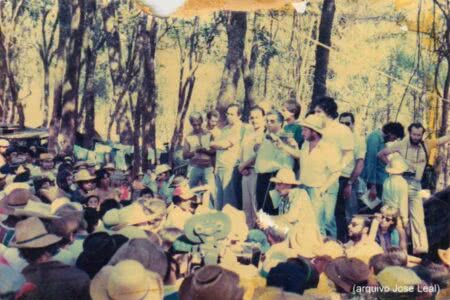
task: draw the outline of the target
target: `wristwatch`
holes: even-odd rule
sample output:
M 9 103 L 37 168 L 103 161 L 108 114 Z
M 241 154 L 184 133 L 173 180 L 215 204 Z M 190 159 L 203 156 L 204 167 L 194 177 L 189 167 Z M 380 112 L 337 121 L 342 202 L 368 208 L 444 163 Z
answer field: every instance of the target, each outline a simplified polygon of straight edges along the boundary
M 348 185 L 352 186 L 353 184 L 353 183 L 350 179 L 347 183 L 347 185 Z

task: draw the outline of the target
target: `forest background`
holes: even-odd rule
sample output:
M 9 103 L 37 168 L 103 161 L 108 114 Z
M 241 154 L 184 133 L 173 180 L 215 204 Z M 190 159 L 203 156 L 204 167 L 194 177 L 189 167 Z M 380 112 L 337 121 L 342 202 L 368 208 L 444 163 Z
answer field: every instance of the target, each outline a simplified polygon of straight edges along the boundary
M 277 105 L 289 99 L 295 99 L 301 103 L 304 115 L 313 98 L 326 93 L 337 100 L 340 112 L 351 111 L 357 116 L 356 130 L 364 136 L 388 121 L 399 121 L 406 125 L 416 120 L 425 123 L 430 135 L 442 135 L 448 131 L 450 71 L 450 5 L 448 0 L 339 0 L 309 1 L 304 10 L 297 12 L 289 5 L 278 10 L 250 12 L 231 12 L 217 11 L 197 17 L 173 18 L 159 18 L 143 13 L 140 4 L 132 0 L 0 0 L 0 117 L 2 123 L 14 123 L 29 127 L 48 127 L 50 133 L 49 150 L 59 152 L 72 151 L 76 131 L 86 134 L 85 147 L 92 147 L 92 136 L 132 145 L 135 149 L 135 171 L 148 168 L 148 149 L 162 149 L 164 143 L 168 143 L 172 154 L 180 144 L 183 137 L 190 129 L 186 121 L 190 112 L 215 108 L 222 112 L 228 103 L 241 102 L 247 111 L 250 106 L 265 100 Z M 441 183 L 448 182 L 448 163 L 450 147 L 434 153 L 436 169 L 442 170 Z

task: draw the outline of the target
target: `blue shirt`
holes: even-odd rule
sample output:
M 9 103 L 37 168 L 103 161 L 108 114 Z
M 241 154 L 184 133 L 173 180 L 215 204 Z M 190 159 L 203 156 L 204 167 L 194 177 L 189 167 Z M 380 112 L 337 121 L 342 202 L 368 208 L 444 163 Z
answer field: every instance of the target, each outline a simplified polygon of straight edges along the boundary
M 363 174 L 362 176 L 366 183 L 371 184 L 382 185 L 384 181 L 388 176 L 385 170 L 386 164 L 381 160 L 377 156 L 378 153 L 385 148 L 385 144 L 382 132 L 381 130 L 376 130 L 370 134 L 367 138 L 366 156 L 365 157 Z

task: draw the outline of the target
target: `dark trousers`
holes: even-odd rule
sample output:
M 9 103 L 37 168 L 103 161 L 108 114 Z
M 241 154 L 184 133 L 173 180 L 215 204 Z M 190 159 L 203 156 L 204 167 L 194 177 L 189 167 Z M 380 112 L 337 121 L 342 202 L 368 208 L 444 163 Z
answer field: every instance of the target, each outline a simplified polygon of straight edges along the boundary
M 347 186 L 350 178 L 343 177 L 339 177 L 339 188 L 338 192 L 336 205 L 335 210 L 335 215 L 337 234 L 337 239 L 344 243 L 348 241 L 348 229 L 347 227 L 351 220 L 353 215 L 358 213 L 359 210 L 358 197 L 357 193 L 358 189 L 358 180 L 352 186 L 352 193 L 349 199 L 344 199 L 344 190 Z
M 270 190 L 274 189 L 275 184 L 270 182 L 270 179 L 276 175 L 276 172 L 269 173 L 257 173 L 256 192 L 257 208 L 258 210 L 262 209 L 265 212 L 270 215 L 277 215 L 278 211 L 273 206 L 273 204 L 269 194 Z

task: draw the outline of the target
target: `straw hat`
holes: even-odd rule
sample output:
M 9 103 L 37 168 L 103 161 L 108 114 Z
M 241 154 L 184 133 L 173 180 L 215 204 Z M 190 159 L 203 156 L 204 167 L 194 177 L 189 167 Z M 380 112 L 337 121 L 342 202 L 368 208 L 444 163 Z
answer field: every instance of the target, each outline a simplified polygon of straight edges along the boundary
M 87 162 L 82 160 L 83 161 L 77 161 L 74 165 L 74 169 L 85 168 L 87 167 Z
M 176 188 L 180 186 L 189 186 L 189 182 L 186 177 L 180 175 L 175 177 L 174 178 L 170 184 L 169 187 L 172 188 Z
M 39 160 L 44 161 L 53 161 L 55 157 L 53 154 L 49 153 L 41 153 L 39 156 Z
M 41 202 L 39 201 L 41 200 L 34 195 L 27 189 L 21 188 L 17 188 L 7 193 L 7 195 L 0 200 L 0 209 L 3 214 L 14 214 L 15 210 L 21 208 L 25 207 L 29 201 Z
M 9 244 L 10 247 L 19 248 L 42 248 L 59 242 L 62 238 L 48 232 L 43 223 L 43 222 L 36 217 L 31 217 L 17 223 L 16 227 L 15 238 L 13 242 Z
M 278 171 L 275 177 L 271 178 L 270 181 L 274 183 L 289 184 L 294 185 L 298 185 L 301 183 L 295 179 L 295 174 L 292 170 L 287 168 L 283 168 Z
M 113 266 L 105 266 L 93 279 L 90 286 L 90 294 L 93 300 L 108 300 L 112 299 L 117 300 L 149 300 L 162 299 L 163 295 L 163 284 L 160 276 L 156 273 L 146 270 L 139 262 L 132 260 L 124 260 Z
M 160 175 L 161 174 L 167 172 L 171 170 L 171 167 L 167 164 L 161 164 L 156 167 L 154 172 L 156 176 Z
M 314 115 L 310 115 L 303 121 L 298 123 L 302 126 L 313 130 L 320 134 L 323 134 L 323 130 L 325 129 L 325 123 L 323 117 L 313 114 Z
M 184 227 L 185 234 L 189 241 L 196 243 L 203 243 L 207 239 L 221 240 L 226 238 L 229 234 L 231 230 L 231 221 L 229 217 L 225 214 L 221 212 L 216 212 L 212 213 L 207 213 L 194 216 L 188 219 Z
M 79 171 L 75 174 L 74 182 L 91 181 L 96 179 L 96 177 L 95 176 L 90 174 L 88 170 L 84 169 L 83 169 Z
M 191 189 L 187 186 L 182 185 L 175 188 L 173 192 L 173 196 L 177 196 L 181 198 L 183 200 L 187 200 L 191 199 L 196 196 Z
M 0 139 L 0 147 L 9 147 L 10 144 L 8 140 L 4 139 Z
M 104 170 L 108 170 L 112 171 L 116 170 L 115 165 L 112 163 L 107 163 L 103 168 Z
M 447 250 L 439 249 L 438 248 L 438 253 L 439 257 L 443 263 L 447 265 L 448 266 L 450 266 L 450 248 L 445 249 Z
M 26 205 L 25 207 L 21 208 L 15 210 L 14 215 L 18 216 L 35 217 L 46 219 L 55 219 L 59 218 L 58 216 L 54 215 L 51 205 L 40 202 L 33 201 L 29 201 Z
M 56 186 L 52 186 L 44 189 L 40 189 L 39 192 L 41 195 L 42 196 L 46 198 L 50 203 L 54 202 L 56 199 L 61 198 L 66 196 L 64 192 L 58 187 Z
M 392 290 L 401 288 L 405 290 L 407 287 L 411 287 L 420 284 L 422 281 L 415 272 L 410 269 L 398 266 L 388 266 L 381 271 L 377 276 L 377 281 L 383 288 L 387 288 L 392 291 Z
M 370 272 L 368 265 L 358 259 L 354 258 L 341 257 L 336 259 L 329 263 L 325 270 L 325 273 L 329 279 L 331 279 L 336 285 L 340 287 L 347 292 L 351 292 L 354 285 L 367 281 L 369 276 Z
M 390 174 L 402 174 L 407 171 L 410 168 L 404 158 L 397 153 L 392 154 L 392 155 L 388 165 L 386 168 L 386 172 Z

